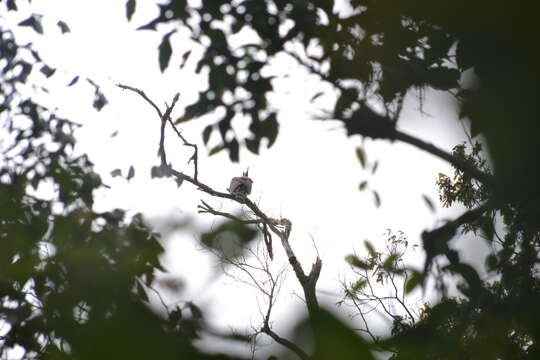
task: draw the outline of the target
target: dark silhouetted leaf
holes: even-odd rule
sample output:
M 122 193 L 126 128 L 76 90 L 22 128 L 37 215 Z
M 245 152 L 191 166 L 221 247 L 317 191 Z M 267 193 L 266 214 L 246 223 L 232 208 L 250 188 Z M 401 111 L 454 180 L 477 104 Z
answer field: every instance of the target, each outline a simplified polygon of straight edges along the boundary
M 163 37 L 162 40 L 161 44 L 159 46 L 159 64 L 161 72 L 163 73 L 168 66 L 172 53 L 172 48 L 170 42 L 170 36 L 176 32 L 176 30 L 172 30 Z
M 127 180 L 129 180 L 133 178 L 135 174 L 135 170 L 133 166 L 130 166 L 129 170 L 128 171 Z
M 259 154 L 260 140 L 258 139 L 246 139 L 245 142 L 246 146 L 248 149 L 250 151 L 255 154 Z
M 377 170 L 379 165 L 379 161 L 375 161 L 373 165 L 371 170 L 372 174 L 375 174 Z
M 128 21 L 130 21 L 135 11 L 136 7 L 136 0 L 128 0 L 126 4 L 126 16 Z
M 21 26 L 25 26 L 30 27 L 35 31 L 40 34 L 43 34 L 43 28 L 41 23 L 42 15 L 36 14 L 32 14 L 30 17 L 25 20 L 24 20 L 17 25 Z
M 322 309 L 313 314 L 311 321 L 315 341 L 314 345 L 315 349 L 313 359 L 318 360 L 336 359 L 345 360 L 372 360 L 373 358 L 368 346 L 363 339 L 348 326 L 344 324 L 329 313 Z M 337 357 L 337 351 L 339 354 Z
M 310 100 L 310 102 L 313 102 L 325 93 L 323 92 L 319 92 L 315 94 Z
M 138 280 L 136 283 L 137 291 L 137 295 L 144 301 L 149 302 L 149 299 L 147 294 L 144 288 L 140 282 Z
M 227 147 L 229 151 L 229 156 L 230 160 L 234 162 L 238 162 L 239 160 L 239 144 L 235 137 L 227 145 Z
M 420 272 L 414 271 L 411 275 L 411 276 L 407 281 L 405 285 L 405 293 L 409 293 L 413 291 L 417 286 L 423 283 L 424 279 L 424 275 Z
M 112 177 L 115 177 L 122 176 L 122 172 L 121 169 L 116 169 L 112 171 L 110 172 L 112 173 L 110 173 Z
M 96 91 L 94 100 L 93 105 L 94 108 L 99 111 L 105 106 L 108 102 L 102 92 Z
M 225 146 L 222 144 L 216 146 L 209 151 L 209 156 L 211 156 L 218 153 L 224 149 L 225 149 Z
M 185 66 L 190 55 L 192 51 L 190 50 L 183 54 L 181 58 L 180 69 L 181 69 Z
M 15 0 L 7 0 L 7 9 L 10 11 L 14 10 L 14 11 L 18 10 L 18 9 L 16 5 Z
M 76 76 L 69 82 L 68 86 L 72 86 L 79 80 L 79 76 L 78 75 Z
M 345 259 L 349 264 L 353 266 L 364 270 L 368 270 L 372 268 L 372 266 L 371 266 L 357 257 L 356 255 L 347 255 Z
M 422 197 L 424 201 L 428 207 L 431 212 L 435 212 L 435 206 L 433 202 L 430 197 L 424 194 L 423 193 Z
M 71 32 L 71 31 L 68 25 L 63 21 L 59 21 L 58 20 L 57 25 L 60 29 L 63 34 Z
M 56 71 L 57 70 L 46 65 L 43 65 L 40 70 L 40 72 L 44 74 L 47 78 L 51 77 Z
M 366 189 L 368 183 L 367 180 L 362 181 L 359 185 L 359 190 L 361 191 L 365 190 L 365 187 Z
M 380 207 L 381 203 L 381 201 L 379 193 L 375 190 L 372 191 L 373 195 L 375 204 L 377 208 Z
M 363 169 L 364 167 L 365 169 L 366 161 L 366 157 L 364 149 L 359 147 L 359 148 L 356 149 L 356 154 L 359 161 Z
M 213 124 L 209 125 L 204 128 L 202 136 L 203 136 L 203 143 L 206 145 L 208 142 L 211 134 L 213 130 Z

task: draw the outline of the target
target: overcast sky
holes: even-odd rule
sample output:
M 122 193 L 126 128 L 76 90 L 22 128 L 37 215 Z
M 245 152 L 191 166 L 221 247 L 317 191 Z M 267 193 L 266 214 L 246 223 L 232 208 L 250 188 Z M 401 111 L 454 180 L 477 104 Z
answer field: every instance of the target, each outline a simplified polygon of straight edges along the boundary
M 179 116 L 184 106 L 196 100 L 196 91 L 205 88 L 204 78 L 193 76 L 192 62 L 182 71 L 177 70 L 181 54 L 188 49 L 198 51 L 182 31 L 172 36 L 173 56 L 169 69 L 163 74 L 159 72 L 157 48 L 166 29 L 155 32 L 134 30 L 155 17 L 158 8 L 149 1 L 140 1 L 132 23 L 125 21 L 124 1 L 33 0 L 33 12 L 45 14 L 46 35 L 34 41 L 44 60 L 60 69 L 51 81 L 58 85 L 67 84 L 76 73 L 92 78 L 100 84 L 109 102 L 102 112 L 96 113 L 89 107 L 93 96 L 90 86 L 63 88 L 59 85 L 45 101 L 54 103 L 62 114 L 85 125 L 78 135 L 79 151 L 88 153 L 110 189 L 98 193 L 96 206 L 98 210 L 120 207 L 144 214 L 158 224 L 165 221 L 181 223 L 190 217 L 196 226 L 174 234 L 165 240 L 167 252 L 163 260 L 172 275 L 182 277 L 186 286 L 181 294 L 166 294 L 166 301 L 191 300 L 201 304 L 215 322 L 226 329 L 228 325 L 239 328 L 260 323 L 256 297 L 251 289 L 218 274 L 214 258 L 203 251 L 197 241 L 200 231 L 221 222 L 212 216 L 195 214 L 199 200 L 204 199 L 214 206 L 234 210 L 237 206 L 221 199 L 210 198 L 187 183 L 178 189 L 173 180 L 150 179 L 150 168 L 158 163 L 157 153 L 159 122 L 153 109 L 135 94 L 115 87 L 117 82 L 143 89 L 159 106 L 169 102 L 177 91 L 182 94 L 174 115 Z M 279 110 L 280 132 L 275 145 L 256 156 L 242 150 L 240 164 L 232 164 L 225 153 L 207 158 L 200 132 L 212 119 L 199 119 L 182 126 L 183 135 L 200 146 L 199 179 L 217 190 L 225 191 L 232 176 L 239 176 L 248 165 L 255 186 L 250 197 L 270 216 L 288 218 L 294 223 L 290 241 L 305 269 L 309 269 L 316 256 L 315 243 L 324 263 L 318 289 L 338 294 L 339 283 L 348 273 L 344 257 L 355 249 L 361 253 L 365 250 L 361 241 L 368 239 L 378 246 L 383 245 L 385 229 L 402 230 L 413 243 L 420 244 L 419 234 L 454 214 L 456 210 L 441 209 L 437 201 L 436 177 L 439 172 L 450 173 L 450 167 L 438 159 L 406 144 L 364 141 L 368 162 L 380 161 L 379 168 L 375 175 L 361 169 L 354 150 L 363 143 L 359 137 L 347 138 L 339 123 L 314 121 L 312 116 L 322 109 L 331 109 L 335 95 L 330 91 L 314 103 L 308 101 L 317 91 L 330 89 L 286 57 L 275 60 L 274 71 L 292 73 L 291 78 L 275 80 L 271 104 Z M 427 91 L 422 115 L 415 93 L 408 96 L 399 124 L 401 129 L 448 150 L 465 138 L 451 97 L 440 92 Z M 303 305 L 293 293 L 302 294 L 291 271 L 274 318 L 279 331 L 280 319 Z M 192 167 L 185 162 L 192 154 L 168 134 L 168 157 L 177 170 L 192 174 Z M 377 209 L 370 191 L 358 192 L 358 184 L 364 180 L 381 194 L 382 205 Z M 130 165 L 136 169 L 135 176 L 130 182 L 109 176 L 112 170 L 119 168 L 126 174 Z M 61 35 L 54 25 L 59 18 L 65 20 L 71 28 L 71 34 Z M 437 211 L 433 215 L 422 199 L 423 193 L 436 201 Z M 419 268 L 422 264 L 421 250 L 408 257 Z M 286 262 L 283 249 L 275 245 L 276 262 Z M 321 293 L 321 300 L 332 303 L 339 299 Z M 474 259 L 474 249 L 462 255 Z

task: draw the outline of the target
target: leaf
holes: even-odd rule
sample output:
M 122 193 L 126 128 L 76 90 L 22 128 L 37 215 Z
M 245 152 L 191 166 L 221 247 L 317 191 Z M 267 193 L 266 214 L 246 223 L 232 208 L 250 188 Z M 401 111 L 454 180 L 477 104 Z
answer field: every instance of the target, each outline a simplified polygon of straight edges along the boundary
M 180 69 L 181 69 L 185 66 L 190 55 L 192 51 L 190 50 L 183 54 L 181 58 Z
M 238 257 L 246 250 L 249 243 L 253 241 L 257 235 L 257 231 L 243 223 L 236 221 L 228 221 L 223 223 L 215 229 L 209 232 L 202 234 L 201 241 L 206 247 L 216 250 L 221 253 L 220 257 L 223 259 L 229 259 Z
M 313 359 L 323 360 L 324 359 L 357 360 L 372 360 L 373 358 L 368 346 L 362 338 L 348 326 L 344 324 L 328 312 L 321 309 L 313 314 L 310 323 L 313 329 L 315 343 L 314 346 L 314 354 Z M 305 334 L 307 331 L 301 331 Z
M 367 280 L 363 279 L 359 280 L 351 287 L 351 292 L 355 293 L 362 289 L 363 288 L 367 285 Z
M 373 165 L 371 170 L 372 174 L 376 174 L 375 173 L 377 170 L 379 165 L 379 161 L 375 161 Z
M 203 131 L 203 143 L 206 145 L 208 142 L 211 134 L 213 130 L 213 125 L 211 124 L 207 126 L 206 126 L 204 130 Z
M 371 266 L 357 257 L 356 255 L 349 255 L 345 257 L 345 260 L 352 266 L 362 269 L 367 270 L 371 269 Z
M 316 93 L 310 100 L 310 102 L 313 102 L 318 98 L 324 94 L 325 93 L 321 91 L 321 92 Z
M 177 307 L 169 314 L 169 321 L 173 324 L 178 324 L 182 319 L 182 311 L 180 307 L 179 306 L 175 306 Z
M 381 204 L 381 200 L 379 194 L 376 190 L 373 190 L 374 201 L 377 208 L 379 208 Z
M 67 86 L 69 87 L 74 85 L 79 79 L 79 76 L 78 75 L 76 76 L 71 80 Z
M 405 285 L 405 293 L 409 293 L 411 292 L 419 285 L 424 281 L 424 276 L 421 272 L 414 271 L 411 277 L 410 277 Z
M 112 177 L 115 177 L 122 176 L 122 172 L 121 169 L 116 169 L 112 171 L 110 172 L 112 173 L 110 173 Z
M 40 70 L 40 72 L 44 74 L 47 78 L 51 77 L 56 71 L 56 69 L 52 68 L 47 65 L 43 65 Z
M 166 177 L 170 175 L 170 171 L 167 165 L 163 164 L 159 166 L 153 166 L 151 169 L 151 177 L 154 178 L 159 178 Z
M 399 255 L 397 254 L 393 254 L 387 257 L 387 258 L 382 265 L 382 268 L 388 271 L 392 271 L 396 270 L 396 263 L 398 259 Z
M 196 319 L 201 319 L 203 318 L 203 314 L 200 308 L 190 301 L 187 304 L 193 317 Z
M 126 4 L 126 16 L 128 21 L 130 21 L 135 11 L 136 7 L 136 0 L 128 0 Z
M 22 26 L 27 26 L 33 28 L 37 33 L 42 34 L 43 34 L 43 28 L 41 23 L 42 15 L 36 14 L 32 14 L 30 17 L 25 20 L 22 21 L 17 25 Z
M 435 206 L 433 202 L 430 197 L 426 196 L 428 195 L 423 194 L 422 197 L 424 201 L 432 213 L 436 211 Z
M 259 152 L 260 140 L 258 139 L 245 139 L 245 144 L 248 150 L 255 154 L 258 154 Z
M 366 189 L 368 183 L 367 180 L 362 181 L 359 185 L 359 191 L 361 191 L 365 190 L 365 187 Z
M 229 150 L 229 156 L 230 160 L 234 162 L 238 162 L 239 160 L 239 144 L 235 137 L 228 143 L 227 147 Z
M 60 29 L 62 33 L 63 34 L 71 32 L 71 31 L 68 25 L 63 21 L 59 21 L 58 20 L 57 25 Z
M 492 242 L 495 234 L 495 230 L 494 225 L 492 220 L 489 216 L 485 216 L 481 218 L 480 228 L 484 236 L 488 241 Z
M 108 100 L 106 98 L 103 93 L 96 89 L 95 97 L 94 99 L 93 106 L 96 110 L 100 111 L 108 102 Z
M 356 149 L 356 154 L 359 161 L 363 169 L 364 167 L 365 169 L 366 161 L 366 156 L 365 152 L 363 148 L 360 147 Z
M 145 290 L 139 281 L 136 281 L 137 294 L 143 301 L 148 302 L 149 302 L 149 299 L 147 294 Z
M 366 241 L 365 239 L 364 244 L 366 248 L 370 254 L 370 256 L 374 257 L 378 254 L 377 253 L 374 248 L 372 244 L 367 239 Z
M 225 149 L 225 146 L 222 144 L 216 146 L 209 151 L 209 156 L 211 156 L 218 153 L 224 149 Z
M 133 166 L 130 166 L 129 170 L 128 171 L 127 180 L 129 180 L 134 177 L 135 173 L 135 170 Z
M 164 36 L 161 43 L 158 48 L 159 52 L 159 64 L 161 72 L 163 73 L 168 66 L 172 53 L 172 48 L 170 42 L 170 38 L 172 34 L 176 32 L 176 30 L 172 30 Z
M 19 9 L 17 7 L 15 1 L 16 0 L 8 0 L 7 3 L 7 7 L 8 11 L 15 10 L 15 11 Z

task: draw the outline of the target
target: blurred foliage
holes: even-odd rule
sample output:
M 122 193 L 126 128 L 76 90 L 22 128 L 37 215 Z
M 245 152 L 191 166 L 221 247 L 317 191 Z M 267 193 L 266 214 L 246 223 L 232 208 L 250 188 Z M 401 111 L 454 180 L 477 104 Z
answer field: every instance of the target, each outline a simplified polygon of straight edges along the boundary
M 199 7 L 186 0 L 170 0 L 160 3 L 158 16 L 139 29 L 158 31 L 164 23 L 190 28 L 192 39 L 205 49 L 195 68 L 208 74 L 209 89 L 200 92 L 198 100 L 187 107 L 177 122 L 192 120 L 221 108 L 223 116 L 203 131 L 205 144 L 213 132 L 218 132 L 222 141 L 210 153 L 227 150 L 232 161 L 238 161 L 243 147 L 254 153 L 275 142 L 279 132 L 279 115 L 269 104 L 268 96 L 273 90 L 273 76 L 266 71 L 276 56 L 289 56 L 339 92 L 330 118 L 342 121 L 348 135 L 394 140 L 403 99 L 409 90 L 429 88 L 452 92 L 459 100 L 459 116 L 469 119 L 472 137 L 482 135 L 492 167 L 490 182 L 479 183 L 463 170 L 438 179 L 443 205 L 459 204 L 471 209 L 461 217 L 423 235 L 428 264 L 441 255 L 449 261 L 438 263 L 441 272 L 458 278 L 459 298 L 445 297 L 444 285 L 440 287 L 442 302 L 425 308 L 413 322 L 394 314 L 393 336 L 383 342 L 367 342 L 327 312 L 313 313 L 308 326 L 313 330 L 314 358 L 371 358 L 370 349 L 390 351 L 395 359 L 540 358 L 540 288 L 538 280 L 540 173 L 536 158 L 540 152 L 538 96 L 540 80 L 538 67 L 540 23 L 536 18 L 540 4 L 531 0 L 509 4 L 505 1 L 431 1 L 349 0 L 346 9 L 338 9 L 332 0 L 251 0 L 237 1 L 203 0 Z M 191 345 L 204 328 L 202 313 L 193 303 L 186 305 L 191 316 L 187 317 L 180 307 L 161 317 L 148 307 L 146 290 L 152 285 L 162 249 L 157 237 L 138 215 L 128 219 L 121 210 L 97 214 L 93 209 L 93 192 L 102 185 L 86 155 L 73 155 L 75 122 L 60 118 L 33 97 L 33 79 L 55 77 L 55 69 L 45 64 L 30 44 L 19 45 L 12 31 L 0 25 L 0 121 L 3 130 L 0 169 L 0 314 L 2 319 L 1 356 L 20 346 L 26 358 L 210 358 Z M 428 278 L 430 265 L 422 272 L 394 271 L 400 255 L 381 257 L 373 246 L 368 245 L 369 259 L 348 258 L 350 264 L 363 271 L 375 271 L 382 276 L 411 276 L 403 285 L 408 293 Z M 494 250 L 485 260 L 491 278 L 483 279 L 473 267 L 460 261 L 460 253 L 450 242 L 459 229 L 487 240 Z M 175 54 L 174 31 L 167 28 L 157 52 L 159 68 L 164 72 L 177 54 L 184 65 L 195 53 Z M 477 144 L 470 150 L 459 144 L 452 155 L 477 168 L 488 171 Z M 18 25 L 46 35 L 41 15 L 31 14 Z M 96 84 L 88 80 L 95 88 L 93 107 L 99 110 L 108 103 Z M 241 118 L 248 118 L 250 135 L 240 139 L 235 127 Z M 136 0 L 126 1 L 126 17 L 131 20 L 137 9 Z M 17 0 L 1 2 L 2 11 L 17 11 Z M 235 34 L 253 40 L 233 48 L 231 43 Z M 240 228 L 240 238 L 248 242 L 253 236 Z M 68 24 L 58 22 L 61 32 L 69 32 Z M 354 292 L 365 288 L 366 282 L 355 285 Z M 364 165 L 367 154 L 361 153 L 358 160 Z M 380 203 L 379 193 L 374 192 L 375 202 Z M 164 176 L 157 167 L 153 175 Z M 206 236 L 210 246 L 214 235 Z M 77 75 L 68 86 L 78 83 Z
M 19 45 L 14 30 L 1 26 L 0 31 L 0 124 L 2 128 L 0 143 L 0 290 L 0 357 L 32 359 L 131 359 L 172 358 L 206 359 L 219 357 L 202 354 L 192 343 L 204 329 L 199 309 L 192 303 L 186 305 L 191 311 L 184 315 L 179 307 L 165 315 L 158 314 L 150 307 L 147 291 L 152 285 L 157 271 L 163 271 L 159 258 L 163 251 L 158 235 L 147 226 L 140 214 L 128 218 L 121 209 L 100 213 L 93 210 L 94 192 L 102 186 L 100 176 L 94 172 L 87 156 L 74 154 L 76 123 L 59 117 L 33 96 L 38 91 L 48 91 L 46 78 L 54 76 L 55 70 L 43 62 L 30 44 Z M 33 15 L 18 25 L 29 27 L 41 35 L 48 30 L 41 25 L 42 16 Z M 94 108 L 100 109 L 107 103 L 97 85 L 90 81 L 95 88 Z M 0 4 L 2 11 L 17 9 L 15 0 Z M 78 82 L 77 76 L 68 86 Z

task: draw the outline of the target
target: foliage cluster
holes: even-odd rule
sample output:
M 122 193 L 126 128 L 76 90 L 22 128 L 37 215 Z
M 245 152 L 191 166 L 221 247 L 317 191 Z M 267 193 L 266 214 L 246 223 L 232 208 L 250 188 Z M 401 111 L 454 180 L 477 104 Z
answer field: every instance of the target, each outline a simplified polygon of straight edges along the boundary
M 251 222 L 218 212 L 206 204 L 202 212 L 228 217 L 232 222 L 219 229 L 252 242 L 255 232 L 247 225 L 258 225 L 267 245 L 277 235 L 304 293 L 309 316 L 297 329 L 297 334 L 311 330 L 314 342 L 312 355 L 271 331 L 268 316 L 261 331 L 302 358 L 327 359 L 373 359 L 372 350 L 389 351 L 393 359 L 504 358 L 540 358 L 540 288 L 538 270 L 540 239 L 540 175 L 536 157 L 540 153 L 538 99 L 540 79 L 537 62 L 539 51 L 532 40 L 540 36 L 540 26 L 534 17 L 540 6 L 535 2 L 471 1 L 459 0 L 451 2 L 349 0 L 345 10 L 330 0 L 283 0 L 203 1 L 197 6 L 186 0 L 166 0 L 159 5 L 159 16 L 139 28 L 163 34 L 157 57 L 161 71 L 166 71 L 174 55 L 189 61 L 193 53 L 174 54 L 175 28 L 186 27 L 203 50 L 195 69 L 207 72 L 209 87 L 175 120 L 169 118 L 177 97 L 164 113 L 155 107 L 161 119 L 160 166 L 153 173 L 192 183 L 201 191 L 246 205 L 255 215 Z M 5 356 L 18 348 L 24 358 L 216 358 L 197 349 L 192 343 L 205 329 L 202 312 L 192 303 L 158 315 L 147 304 L 163 248 L 140 215 L 127 219 L 122 209 L 99 214 L 93 210 L 93 193 L 103 185 L 87 157 L 73 155 L 75 122 L 60 118 L 32 95 L 47 90 L 47 80 L 56 70 L 46 64 L 30 44 L 20 44 L 13 30 L 0 25 L 0 122 L 3 127 L 0 169 L 0 313 L 4 326 L 0 334 L 0 355 Z M 223 115 L 201 133 L 205 144 L 216 131 L 222 142 L 209 152 L 227 151 L 232 161 L 238 161 L 243 147 L 256 154 L 264 143 L 271 147 L 279 133 L 279 114 L 269 103 L 274 78 L 267 71 L 278 56 L 287 56 L 340 93 L 334 106 L 323 118 L 340 122 L 349 135 L 404 142 L 449 162 L 456 169 L 453 178 L 442 174 L 438 179 L 443 205 L 461 204 L 468 210 L 457 218 L 421 235 L 426 258 L 423 272 L 404 267 L 398 247 L 407 245 L 403 237 L 393 237 L 386 257 L 368 245 L 368 258 L 348 257 L 359 277 L 347 290 L 347 301 L 357 301 L 360 317 L 371 303 L 399 302 L 406 315 L 387 312 L 395 324 L 388 339 L 363 338 L 318 306 L 315 287 L 323 263 L 318 257 L 306 276 L 287 241 L 293 222 L 269 218 L 248 199 L 220 193 L 198 181 L 196 147 L 177 133 L 185 145 L 194 146 L 194 177 L 174 171 L 167 162 L 163 147 L 164 129 L 211 113 Z M 469 121 L 472 136 L 481 135 L 492 167 L 486 164 L 479 143 L 456 146 L 451 154 L 397 128 L 406 93 L 429 88 L 452 93 L 459 101 L 459 115 Z M 450 240 L 463 231 L 475 234 L 474 241 L 488 241 L 493 250 L 486 259 L 488 279 L 460 259 L 460 251 Z M 426 282 L 434 274 L 443 300 L 416 313 L 409 311 L 404 295 Z M 367 290 L 374 280 L 395 289 L 389 300 Z M 42 16 L 34 14 L 18 23 L 43 35 Z M 446 277 L 457 279 L 460 297 L 446 296 Z M 108 103 L 96 84 L 88 80 L 95 88 L 93 106 L 98 110 Z M 248 119 L 250 132 L 247 138 L 238 138 L 239 119 Z M 17 12 L 17 0 L 0 3 L 2 13 Z M 126 1 L 126 15 L 129 20 L 137 10 L 137 0 Z M 234 47 L 233 39 L 244 35 L 254 40 Z M 220 234 L 208 233 L 204 239 L 210 246 Z M 59 22 L 60 31 L 69 32 L 68 24 Z M 469 77 L 475 78 L 475 86 L 465 86 Z M 76 86 L 78 76 L 66 86 Z

